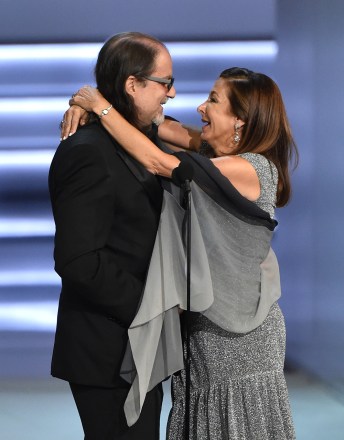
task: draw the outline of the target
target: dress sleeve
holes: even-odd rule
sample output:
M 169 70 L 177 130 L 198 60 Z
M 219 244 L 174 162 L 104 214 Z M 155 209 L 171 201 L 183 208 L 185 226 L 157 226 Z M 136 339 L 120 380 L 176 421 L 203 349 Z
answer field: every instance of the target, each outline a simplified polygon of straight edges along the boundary
M 259 180 L 260 186 L 260 194 L 259 198 L 255 202 L 260 208 L 269 213 L 271 218 L 274 218 L 274 213 L 276 205 L 277 188 L 278 180 L 278 172 L 276 166 L 264 156 L 260 154 L 252 153 L 249 152 L 247 153 L 237 155 L 245 159 L 252 165 L 256 172 Z

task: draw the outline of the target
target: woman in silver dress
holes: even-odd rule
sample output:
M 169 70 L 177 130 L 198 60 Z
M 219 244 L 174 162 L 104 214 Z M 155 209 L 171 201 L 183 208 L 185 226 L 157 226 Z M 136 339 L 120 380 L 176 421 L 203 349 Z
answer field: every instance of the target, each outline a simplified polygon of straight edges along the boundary
M 240 223 L 246 214 L 223 220 L 218 211 L 217 201 L 199 198 L 195 191 L 194 205 L 203 205 L 203 210 L 198 213 L 201 230 L 216 229 L 216 224 L 222 223 L 220 228 L 224 233 L 217 243 L 206 237 L 204 241 L 209 262 L 215 299 L 212 307 L 200 313 L 192 313 L 190 326 L 191 364 L 190 439 L 197 440 L 269 440 L 290 440 L 295 438 L 283 368 L 285 356 L 285 321 L 277 302 L 279 293 L 265 292 L 260 279 L 256 288 L 257 279 L 250 277 L 253 272 L 262 270 L 267 251 L 252 264 L 251 254 L 258 254 L 252 222 L 243 230 Z M 159 136 L 170 145 L 189 150 L 201 151 L 205 144 L 211 146 L 207 152 L 212 167 L 216 167 L 225 178 L 230 182 L 241 198 L 260 208 L 270 219 L 274 218 L 275 207 L 281 207 L 287 204 L 291 194 L 289 171 L 290 160 L 297 155 L 280 92 L 276 84 L 266 75 L 239 68 L 231 68 L 222 72 L 216 81 L 206 101 L 198 107 L 203 124 L 201 132 L 184 126 L 177 121 L 167 119 L 159 127 Z M 151 172 L 169 178 L 183 157 L 164 153 L 125 120 L 113 107 L 99 122 L 125 149 Z M 180 440 L 185 437 L 185 371 L 181 370 L 172 376 L 172 396 L 173 404 L 168 423 L 167 439 Z M 70 102 L 98 115 L 111 104 L 94 88 L 85 86 L 75 96 Z M 239 238 L 237 244 L 233 239 L 229 246 L 239 247 L 226 261 L 226 254 L 217 250 L 228 235 L 226 228 L 230 224 Z M 64 130 L 70 130 L 71 113 L 66 113 Z M 81 117 L 76 111 L 73 115 L 74 125 Z M 255 288 L 259 294 L 254 300 L 250 296 Z M 144 86 L 144 82 L 137 81 L 136 87 Z M 157 86 L 165 88 L 166 84 L 157 82 Z M 258 224 L 258 236 L 263 228 Z

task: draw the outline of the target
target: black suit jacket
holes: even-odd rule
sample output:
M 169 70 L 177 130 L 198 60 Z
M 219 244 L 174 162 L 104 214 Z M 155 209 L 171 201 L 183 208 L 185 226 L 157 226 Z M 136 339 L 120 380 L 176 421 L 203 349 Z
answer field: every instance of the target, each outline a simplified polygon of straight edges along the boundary
M 159 180 L 128 155 L 108 134 L 98 122 L 80 129 L 77 133 L 61 143 L 57 150 L 52 162 L 49 175 L 49 187 L 56 228 L 54 257 L 56 272 L 62 277 L 62 284 L 52 362 L 52 375 L 75 383 L 99 386 L 115 386 L 121 382 L 119 371 L 127 341 L 127 328 L 135 315 L 140 300 L 160 217 L 162 192 Z

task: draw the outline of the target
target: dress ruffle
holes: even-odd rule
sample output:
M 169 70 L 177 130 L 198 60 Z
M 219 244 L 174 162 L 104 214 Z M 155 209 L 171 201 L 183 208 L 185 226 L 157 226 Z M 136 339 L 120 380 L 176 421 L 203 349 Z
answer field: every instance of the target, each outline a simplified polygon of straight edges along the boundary
M 268 371 L 212 385 L 208 388 L 201 388 L 192 392 L 190 402 L 190 440 L 291 440 L 295 438 L 288 400 L 288 394 L 283 371 Z M 173 388 L 174 400 L 168 424 L 167 440 L 180 440 L 184 438 L 184 425 L 183 421 L 185 409 L 184 387 L 182 384 L 183 378 L 174 379 Z
M 246 334 L 239 334 L 227 332 L 200 314 L 193 314 L 191 321 L 191 334 L 190 338 L 191 364 L 190 434 L 190 440 L 294 440 L 295 436 L 283 368 L 285 352 L 285 331 L 284 318 L 276 302 L 260 327 Z M 173 406 L 169 418 L 167 440 L 184 440 L 185 384 L 185 370 L 172 377 L 172 394 Z

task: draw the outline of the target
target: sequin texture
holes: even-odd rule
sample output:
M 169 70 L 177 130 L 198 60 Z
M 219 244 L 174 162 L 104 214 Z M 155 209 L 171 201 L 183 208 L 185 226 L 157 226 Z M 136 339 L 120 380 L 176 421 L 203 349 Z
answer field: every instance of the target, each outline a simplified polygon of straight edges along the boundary
M 262 155 L 248 152 L 248 153 L 239 154 L 238 156 L 242 157 L 250 162 L 254 168 L 259 178 L 261 192 L 259 197 L 255 203 L 262 209 L 266 211 L 270 214 L 271 218 L 274 218 L 274 212 L 276 201 L 276 192 L 278 180 L 278 174 L 276 166 L 266 158 Z
M 295 440 L 295 434 L 291 414 L 287 389 L 283 370 L 285 355 L 285 327 L 283 315 L 277 303 L 275 303 L 263 323 L 257 329 L 245 334 L 239 334 L 227 332 L 199 313 L 192 313 L 190 326 L 191 362 L 190 440 Z M 256 203 L 273 217 L 278 177 L 276 167 L 260 154 L 244 153 L 243 157 L 252 163 L 258 175 L 261 186 L 261 194 Z M 185 370 L 172 377 L 172 397 L 173 405 L 169 418 L 167 430 L 167 440 L 181 440 L 185 439 L 184 424 L 185 400 Z
M 243 335 L 228 333 L 200 314 L 192 314 L 191 325 L 191 393 L 190 440 L 291 440 L 295 438 L 283 368 L 285 348 L 285 329 L 283 316 L 278 305 L 274 304 L 263 324 L 253 331 Z M 185 376 L 185 370 L 172 378 L 172 392 L 173 406 L 169 418 L 167 440 L 184 440 Z

